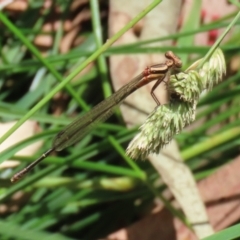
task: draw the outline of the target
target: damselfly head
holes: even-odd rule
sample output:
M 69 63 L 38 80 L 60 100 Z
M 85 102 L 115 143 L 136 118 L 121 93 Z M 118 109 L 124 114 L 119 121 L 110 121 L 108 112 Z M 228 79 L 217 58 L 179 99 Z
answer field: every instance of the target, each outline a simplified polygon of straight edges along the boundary
M 165 64 L 168 68 L 168 69 L 174 66 L 175 64 L 173 60 L 167 59 L 165 63 Z
M 180 58 L 171 51 L 169 51 L 165 53 L 165 57 L 168 59 L 172 60 L 173 61 L 173 65 L 177 68 L 181 68 L 182 66 L 182 62 Z

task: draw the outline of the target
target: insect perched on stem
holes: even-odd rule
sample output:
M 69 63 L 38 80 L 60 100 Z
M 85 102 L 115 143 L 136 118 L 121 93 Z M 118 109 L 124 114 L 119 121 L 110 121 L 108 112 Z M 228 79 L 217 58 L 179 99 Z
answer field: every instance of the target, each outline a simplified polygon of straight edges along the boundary
M 93 128 L 97 124 L 106 120 L 111 116 L 114 112 L 115 107 L 123 101 L 127 97 L 132 93 L 138 89 L 152 81 L 157 80 L 151 90 L 151 94 L 157 105 L 161 105 L 154 93 L 154 91 L 161 82 L 166 78 L 168 82 L 172 70 L 182 68 L 182 62 L 173 52 L 169 51 L 164 54 L 166 58 L 165 63 L 156 64 L 146 68 L 143 72 L 134 78 L 127 84 L 125 85 L 116 92 L 109 97 L 98 104 L 94 107 L 88 112 L 84 115 L 77 118 L 71 123 L 58 133 L 54 139 L 51 148 L 44 153 L 37 159 L 25 168 L 14 175 L 11 179 L 12 182 L 15 182 L 19 180 L 24 176 L 31 170 L 40 162 L 45 159 L 48 155 L 54 151 L 60 151 L 69 146 L 81 140 L 84 136 L 90 132 Z

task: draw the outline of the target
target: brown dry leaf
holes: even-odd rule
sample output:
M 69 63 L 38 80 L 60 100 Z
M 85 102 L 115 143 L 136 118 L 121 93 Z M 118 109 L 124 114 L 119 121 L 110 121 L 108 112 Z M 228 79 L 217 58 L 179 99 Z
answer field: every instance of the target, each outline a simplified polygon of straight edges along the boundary
M 154 240 L 159 239 L 170 240 L 174 239 L 183 240 L 197 240 L 194 234 L 187 229 L 179 220 L 180 219 L 173 218 L 172 214 L 168 210 L 164 209 L 158 214 L 152 214 L 138 222 L 125 229 L 122 229 L 117 232 L 112 234 L 108 236 L 107 240 Z
M 39 35 L 34 39 L 34 43 L 37 47 L 38 46 L 42 48 L 50 48 L 53 44 L 53 37 L 49 35 Z
M 39 129 L 35 121 L 28 120 L 20 127 L 7 139 L 0 145 L 0 152 L 1 152 L 17 143 L 34 135 L 39 132 Z M 42 141 L 38 141 L 22 149 L 18 152 L 17 151 L 16 155 L 23 156 L 31 156 L 41 147 L 42 143 Z M 1 136 L 9 130 L 16 122 L 14 121 L 15 122 L 1 123 L 0 126 L 0 134 Z M 15 161 L 11 160 L 10 162 L 6 161 L 0 164 L 0 169 L 12 167 L 14 164 L 15 166 L 19 164 L 19 161 Z
M 72 1 L 72 3 L 70 9 L 72 11 L 74 11 L 83 5 L 87 4 L 89 1 L 90 0 L 76 0 Z
M 76 15 L 74 19 L 71 21 L 72 27 L 72 29 L 68 32 L 65 35 L 62 39 L 60 46 L 60 49 L 61 53 L 65 53 L 69 51 L 69 50 L 72 46 L 74 41 L 79 33 L 82 27 L 81 26 L 83 22 L 90 19 L 91 17 L 91 13 L 88 9 L 84 9 Z
M 240 216 L 239 196 L 240 192 L 239 170 L 240 166 L 240 155 L 238 158 L 217 170 L 214 174 L 203 180 L 199 183 L 199 187 L 202 197 L 206 204 L 211 223 L 215 230 L 218 231 L 223 229 L 229 226 L 238 220 Z
M 235 72 L 237 72 L 240 68 L 240 56 L 238 55 L 236 55 L 232 57 L 230 61 L 230 67 L 229 65 L 230 71 Z
M 42 29 L 43 32 L 48 32 L 50 33 L 55 32 L 59 29 L 61 22 L 63 25 L 63 29 L 64 33 L 60 43 L 59 48 L 61 53 L 67 53 L 72 47 L 76 45 L 75 41 L 79 34 L 85 21 L 90 21 L 91 17 L 91 13 L 88 6 L 78 12 L 76 11 L 78 7 L 80 7 L 84 4 L 86 4 L 86 1 L 77 1 L 71 5 L 70 9 L 70 13 L 68 15 L 68 19 L 65 19 L 62 23 L 61 18 L 62 14 L 58 6 L 54 6 L 52 9 L 53 1 L 45 1 L 44 8 L 52 8 L 50 18 L 43 24 Z M 38 47 L 45 49 L 52 47 L 54 40 L 52 34 L 47 35 L 43 34 L 40 34 L 35 37 L 34 42 Z
M 212 175 L 198 183 L 199 191 L 207 207 L 207 211 L 212 227 L 213 225 L 215 231 L 219 231 L 229 226 L 238 220 L 240 215 L 239 199 L 240 189 L 239 176 L 240 160 L 240 156 L 230 163 L 222 167 Z M 154 240 L 161 236 L 161 239 L 197 240 L 196 236 L 177 219 L 172 216 L 170 212 L 164 209 L 156 213 L 148 216 L 127 228 L 118 231 L 110 235 L 108 239 L 121 240 Z M 139 229 L 144 229 L 144 231 L 139 231 Z
M 178 147 L 174 141 L 165 147 L 162 151 L 161 161 L 158 160 L 158 156 L 154 155 L 150 157 L 150 160 L 153 165 L 161 174 L 163 180 L 168 186 L 177 201 L 177 207 L 181 207 L 184 213 L 192 227 L 196 235 L 201 239 L 214 233 L 213 229 L 209 223 L 209 221 L 207 213 L 196 183 L 191 171 L 188 167 L 183 161 L 180 154 L 177 157 L 177 150 L 173 151 L 173 149 Z
M 4 9 L 9 11 L 18 12 L 22 12 L 27 10 L 28 6 L 28 1 L 26 0 L 16 0 L 6 6 Z M 5 2 L 4 0 L 2 0 L 1 2 L 0 0 L 0 4 L 1 4 Z
M 68 33 L 67 32 L 63 38 L 62 37 L 61 43 L 59 47 L 60 47 L 60 52 L 64 54 L 65 53 L 66 53 L 70 50 L 72 45 L 73 45 L 73 43 L 77 36 L 81 28 L 79 25 L 78 27 L 76 27 L 72 29 Z

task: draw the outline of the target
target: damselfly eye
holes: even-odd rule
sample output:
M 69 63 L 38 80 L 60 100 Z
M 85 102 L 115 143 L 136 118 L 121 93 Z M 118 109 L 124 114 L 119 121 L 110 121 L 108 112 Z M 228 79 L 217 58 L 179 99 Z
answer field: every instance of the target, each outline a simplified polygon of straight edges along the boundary
M 182 62 L 179 58 L 177 61 L 173 61 L 175 62 L 175 66 L 178 68 L 181 68 L 182 66 Z
M 172 58 L 173 54 L 174 55 L 172 51 L 168 51 L 165 53 L 165 57 L 168 58 Z
M 176 68 L 181 68 L 182 66 L 182 62 L 179 57 L 175 55 L 172 51 L 169 51 L 165 53 L 165 57 L 173 61 L 174 64 Z
M 168 60 L 164 63 L 168 66 L 168 68 L 173 66 L 174 65 L 174 61 L 172 60 Z

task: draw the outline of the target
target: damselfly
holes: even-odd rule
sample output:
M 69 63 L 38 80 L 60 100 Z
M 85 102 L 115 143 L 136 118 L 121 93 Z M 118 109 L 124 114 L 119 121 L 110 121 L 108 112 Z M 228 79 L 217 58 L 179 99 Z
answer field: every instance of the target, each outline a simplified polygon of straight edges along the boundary
M 165 53 L 166 59 L 164 63 L 153 65 L 147 68 L 140 74 L 133 79 L 131 81 L 109 97 L 98 104 L 94 107 L 88 112 L 84 115 L 77 118 L 56 135 L 52 143 L 52 147 L 36 160 L 25 168 L 19 172 L 14 175 L 11 179 L 12 182 L 15 182 L 19 180 L 50 154 L 54 151 L 60 151 L 69 146 L 79 141 L 95 127 L 99 123 L 104 121 L 110 117 L 113 113 L 116 106 L 132 93 L 141 87 L 155 80 L 157 80 L 151 90 L 151 94 L 157 105 L 161 105 L 154 93 L 154 91 L 157 87 L 166 77 L 168 82 L 172 70 L 182 68 L 182 62 L 173 52 L 169 51 Z

